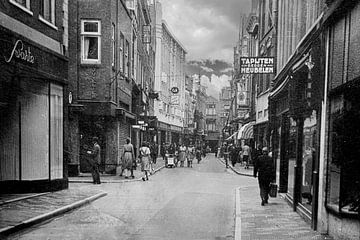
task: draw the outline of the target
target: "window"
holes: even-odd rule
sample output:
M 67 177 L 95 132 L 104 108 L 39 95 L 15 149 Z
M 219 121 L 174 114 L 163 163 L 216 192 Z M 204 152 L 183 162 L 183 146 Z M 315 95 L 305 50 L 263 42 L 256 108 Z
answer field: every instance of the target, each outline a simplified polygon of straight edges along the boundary
M 207 123 L 207 131 L 216 131 L 216 124 L 213 122 L 209 123 Z
M 116 49 L 116 45 L 115 36 L 116 32 L 115 25 L 116 24 L 112 23 L 112 39 L 111 37 L 112 45 L 112 66 L 115 67 L 116 50 L 115 52 Z
M 125 61 L 124 59 L 125 67 L 124 65 L 125 69 L 125 73 L 126 77 L 129 77 L 129 64 L 130 66 L 129 57 L 129 43 L 126 39 L 125 44 Z
M 263 117 L 263 111 L 259 111 L 258 113 L 258 117 L 259 119 Z
M 32 15 L 33 14 L 31 10 L 30 9 L 30 0 L 10 0 L 10 4 L 11 3 L 16 6 L 20 8 L 26 12 Z
M 101 22 L 98 20 L 82 20 L 81 23 L 81 34 L 82 54 L 81 61 L 82 63 L 95 64 L 100 64 L 101 62 Z
M 327 206 L 334 210 L 349 214 L 360 214 L 360 162 L 359 158 L 360 150 L 360 105 L 358 99 L 360 89 L 352 89 L 341 95 L 332 98 L 330 105 L 330 116 L 328 172 L 327 187 Z
M 120 64 L 119 62 L 121 72 L 124 72 L 125 67 L 124 64 L 125 61 L 124 60 L 125 55 L 124 54 L 124 36 L 121 32 L 120 34 L 120 47 L 119 49 L 120 53 L 120 57 L 119 55 Z
M 44 23 L 49 23 L 53 25 L 55 25 L 55 0 L 41 0 L 40 9 L 40 17 L 39 15 L 40 20 L 47 21 Z

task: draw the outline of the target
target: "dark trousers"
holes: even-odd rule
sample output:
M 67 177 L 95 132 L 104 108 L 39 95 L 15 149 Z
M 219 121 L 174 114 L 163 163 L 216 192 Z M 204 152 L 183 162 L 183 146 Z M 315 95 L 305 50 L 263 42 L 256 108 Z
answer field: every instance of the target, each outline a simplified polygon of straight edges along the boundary
M 93 183 L 95 184 L 99 184 L 101 183 L 100 180 L 99 168 L 99 164 L 95 163 L 92 167 L 92 171 L 91 174 L 92 172 Z
M 268 180 L 259 179 L 260 196 L 263 201 L 267 201 L 269 199 L 270 185 L 270 181 Z

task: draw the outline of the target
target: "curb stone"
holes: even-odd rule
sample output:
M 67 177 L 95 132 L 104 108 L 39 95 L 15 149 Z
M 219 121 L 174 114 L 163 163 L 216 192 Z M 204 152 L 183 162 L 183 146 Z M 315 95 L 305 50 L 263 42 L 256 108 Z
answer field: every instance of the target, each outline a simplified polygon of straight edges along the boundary
M 87 204 L 107 195 L 107 193 L 106 192 L 102 192 L 97 194 L 79 201 L 73 203 L 50 212 L 37 216 L 21 222 L 19 224 L 12 226 L 10 226 L 0 229 L 0 237 L 3 236 L 11 234 L 29 227 L 44 221 L 55 217 L 75 209 Z
M 230 165 L 232 164 L 230 164 L 228 165 L 230 169 L 234 172 L 239 175 L 250 177 L 253 177 L 253 175 L 251 174 L 242 173 L 237 170 Z M 223 160 L 219 158 L 217 158 L 219 162 L 220 161 L 223 165 L 226 165 L 224 161 L 225 160 Z

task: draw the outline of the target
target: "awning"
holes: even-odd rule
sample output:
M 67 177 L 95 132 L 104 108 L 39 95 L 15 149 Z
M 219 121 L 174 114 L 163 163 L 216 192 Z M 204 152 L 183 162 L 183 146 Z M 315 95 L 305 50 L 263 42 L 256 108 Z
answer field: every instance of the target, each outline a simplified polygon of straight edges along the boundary
M 255 124 L 254 120 L 253 122 L 250 122 L 244 125 L 239 129 L 237 138 L 240 139 L 249 139 L 253 138 L 253 127 Z
M 235 133 L 231 135 L 231 136 L 226 139 L 226 141 L 228 141 L 232 139 L 235 139 L 236 137 L 237 132 L 235 132 Z

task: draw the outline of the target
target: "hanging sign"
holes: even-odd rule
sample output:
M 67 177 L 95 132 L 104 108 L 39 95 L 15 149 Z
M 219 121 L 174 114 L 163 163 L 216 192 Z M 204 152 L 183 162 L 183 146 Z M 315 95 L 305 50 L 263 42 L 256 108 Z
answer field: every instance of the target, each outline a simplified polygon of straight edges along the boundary
M 240 60 L 240 73 L 243 74 L 270 74 L 274 73 L 274 66 L 275 68 L 274 61 L 274 57 L 241 57 Z

